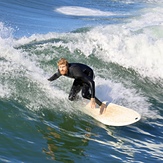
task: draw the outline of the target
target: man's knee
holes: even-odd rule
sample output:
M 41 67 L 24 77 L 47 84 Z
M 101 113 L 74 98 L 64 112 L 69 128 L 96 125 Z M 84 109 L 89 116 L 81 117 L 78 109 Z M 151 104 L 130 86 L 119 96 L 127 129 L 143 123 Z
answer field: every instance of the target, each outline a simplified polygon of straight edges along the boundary
M 68 98 L 70 101 L 74 101 L 75 97 L 76 96 L 71 95 L 70 94 Z
M 80 86 L 82 85 L 77 85 L 75 86 L 73 85 L 70 92 L 68 99 L 71 101 L 74 101 L 76 99 L 77 95 L 80 91 L 82 87 Z
M 83 92 L 82 93 L 82 97 L 88 99 L 92 98 L 91 97 L 91 95 L 87 93 Z

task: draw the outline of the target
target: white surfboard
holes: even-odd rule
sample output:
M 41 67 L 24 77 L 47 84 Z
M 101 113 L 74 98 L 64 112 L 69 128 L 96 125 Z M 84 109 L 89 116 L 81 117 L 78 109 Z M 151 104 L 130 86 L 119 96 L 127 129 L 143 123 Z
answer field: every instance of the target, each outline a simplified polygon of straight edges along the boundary
M 132 124 L 140 120 L 141 118 L 140 114 L 133 110 L 116 104 L 110 103 L 107 107 L 105 111 L 104 110 L 102 114 L 99 113 L 100 109 L 98 108 L 92 109 L 89 104 L 83 109 L 85 113 L 89 115 L 95 119 L 106 125 L 115 126 L 123 126 Z

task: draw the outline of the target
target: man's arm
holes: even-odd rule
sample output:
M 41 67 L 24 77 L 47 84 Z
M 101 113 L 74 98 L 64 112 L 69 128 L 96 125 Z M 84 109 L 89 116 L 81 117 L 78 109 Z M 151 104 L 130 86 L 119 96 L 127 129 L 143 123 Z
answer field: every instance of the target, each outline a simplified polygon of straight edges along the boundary
M 56 73 L 47 80 L 51 81 L 55 80 L 61 76 L 61 74 L 59 72 L 59 71 Z

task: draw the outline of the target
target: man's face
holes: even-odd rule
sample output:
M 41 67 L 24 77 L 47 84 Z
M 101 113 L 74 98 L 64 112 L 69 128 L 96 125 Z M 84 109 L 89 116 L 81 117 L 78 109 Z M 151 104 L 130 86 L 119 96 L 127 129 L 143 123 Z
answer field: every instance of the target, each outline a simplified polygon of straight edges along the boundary
M 61 75 L 66 75 L 68 72 L 68 67 L 64 64 L 62 64 L 58 66 L 59 70 Z

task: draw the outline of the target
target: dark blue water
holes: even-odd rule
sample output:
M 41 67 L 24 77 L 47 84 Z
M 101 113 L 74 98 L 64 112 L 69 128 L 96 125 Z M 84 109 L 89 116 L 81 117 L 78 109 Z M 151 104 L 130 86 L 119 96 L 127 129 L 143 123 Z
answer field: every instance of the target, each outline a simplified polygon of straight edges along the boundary
M 162 119 L 163 111 L 163 51 L 162 47 L 163 43 L 163 5 L 162 1 L 152 0 L 141 1 L 137 0 L 124 0 L 120 1 L 116 0 L 86 0 L 88 1 L 68 0 L 59 1 L 51 0 L 46 1 L 40 0 L 36 1 L 28 0 L 24 1 L 18 0 L 1 0 L 0 3 L 0 145 L 0 162 L 74 162 L 103 163 L 112 162 L 119 163 L 123 162 L 144 163 L 162 162 L 163 158 L 163 117 Z M 67 99 L 71 85 L 73 81 L 64 77 L 60 78 L 54 82 L 50 83 L 47 80 L 57 69 L 56 63 L 60 57 L 65 57 L 71 62 L 77 62 L 86 63 L 94 69 L 96 77 L 96 96 L 103 101 L 113 102 L 133 109 L 140 113 L 143 118 L 138 122 L 129 126 L 119 127 L 105 126 L 82 112 L 82 108 L 81 101 L 71 102 Z

